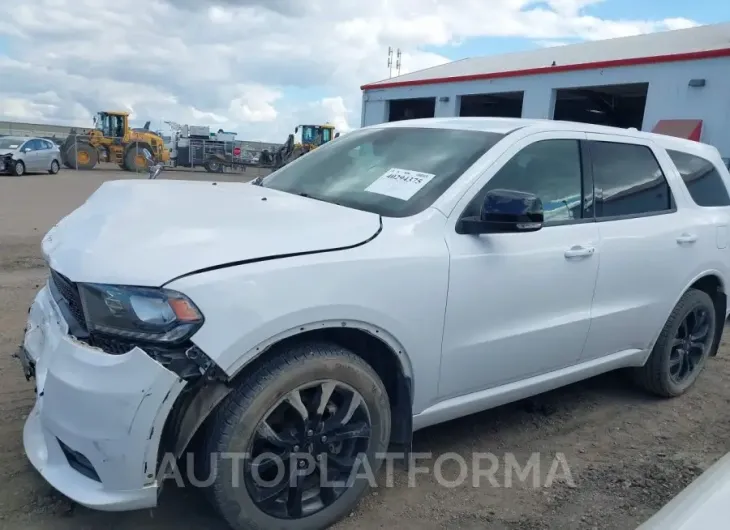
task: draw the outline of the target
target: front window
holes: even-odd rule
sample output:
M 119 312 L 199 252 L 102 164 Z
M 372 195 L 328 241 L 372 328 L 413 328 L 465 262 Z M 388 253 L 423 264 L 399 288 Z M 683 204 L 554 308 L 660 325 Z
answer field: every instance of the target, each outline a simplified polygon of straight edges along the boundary
M 315 138 L 315 131 L 314 127 L 310 126 L 302 126 L 302 143 L 309 144 L 314 142 Z
M 505 135 L 499 133 L 469 130 L 404 127 L 388 127 L 354 131 L 292 162 L 264 179 L 262 186 L 392 217 L 404 217 L 416 214 L 428 207 L 440 196 L 478 159 Z
M 111 129 L 110 119 L 109 115 L 100 112 L 97 116 L 96 124 L 96 128 L 102 131 L 105 136 L 109 136 Z

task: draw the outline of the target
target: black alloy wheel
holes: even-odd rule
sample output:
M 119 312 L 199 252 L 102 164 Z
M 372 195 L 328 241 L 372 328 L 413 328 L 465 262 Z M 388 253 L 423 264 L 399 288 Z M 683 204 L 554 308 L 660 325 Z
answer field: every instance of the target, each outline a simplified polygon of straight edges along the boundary
M 271 408 L 258 425 L 247 453 L 249 457 L 244 468 L 244 478 L 247 489 L 255 505 L 263 512 L 272 517 L 282 519 L 297 519 L 312 515 L 336 502 L 351 484 L 363 456 L 367 449 L 371 433 L 370 413 L 362 396 L 349 385 L 333 380 L 323 380 L 297 387 Z
M 714 327 L 712 323 L 712 316 L 709 309 L 703 306 L 699 306 L 692 309 L 685 317 L 678 328 L 671 346 L 669 361 L 669 377 L 676 385 L 681 385 L 692 376 L 701 363 L 712 344 Z
M 645 389 L 661 397 L 675 397 L 684 393 L 692 386 L 707 363 L 708 359 L 715 349 L 719 340 L 718 326 L 723 324 L 714 300 L 708 293 L 697 289 L 689 289 L 680 299 L 669 316 L 645 364 L 632 370 L 636 382 Z

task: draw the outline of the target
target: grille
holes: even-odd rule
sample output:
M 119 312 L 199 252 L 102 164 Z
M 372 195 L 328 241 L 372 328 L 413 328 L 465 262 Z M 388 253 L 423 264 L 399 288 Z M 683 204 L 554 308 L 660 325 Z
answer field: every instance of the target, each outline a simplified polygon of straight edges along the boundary
M 86 330 L 86 324 L 80 296 L 77 285 L 55 270 L 51 270 L 51 279 L 56 289 L 67 305 L 74 318 L 83 329 Z

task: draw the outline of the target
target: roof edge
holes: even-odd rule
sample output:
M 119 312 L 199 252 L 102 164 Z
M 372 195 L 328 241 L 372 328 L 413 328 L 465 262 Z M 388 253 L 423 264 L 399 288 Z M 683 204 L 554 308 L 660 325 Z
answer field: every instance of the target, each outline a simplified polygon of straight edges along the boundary
M 663 55 L 610 60 L 533 68 L 529 69 L 515 70 L 457 76 L 401 81 L 395 81 L 383 83 L 378 82 L 366 84 L 360 87 L 362 91 L 397 87 L 418 86 L 482 80 L 527 76 L 577 71 L 666 63 L 726 57 L 730 57 L 730 47 L 718 49 Z

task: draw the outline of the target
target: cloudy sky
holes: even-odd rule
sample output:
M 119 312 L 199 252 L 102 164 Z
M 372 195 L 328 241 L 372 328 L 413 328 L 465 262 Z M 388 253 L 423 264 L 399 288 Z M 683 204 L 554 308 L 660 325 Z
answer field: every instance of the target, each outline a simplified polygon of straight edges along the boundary
M 388 77 L 387 47 L 402 49 L 402 74 L 460 58 L 684 27 L 730 19 L 730 2 L 703 0 L 683 4 L 676 0 L 364 0 L 0 0 L 5 5 L 0 23 L 0 120 L 90 126 L 93 113 L 102 109 L 129 110 L 139 124 L 151 119 L 153 128 L 163 128 L 164 120 L 211 126 L 237 132 L 240 139 L 282 142 L 297 123 L 330 121 L 342 130 L 360 126 L 360 85 Z

